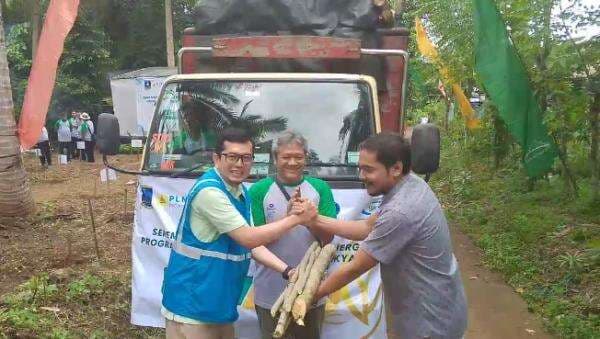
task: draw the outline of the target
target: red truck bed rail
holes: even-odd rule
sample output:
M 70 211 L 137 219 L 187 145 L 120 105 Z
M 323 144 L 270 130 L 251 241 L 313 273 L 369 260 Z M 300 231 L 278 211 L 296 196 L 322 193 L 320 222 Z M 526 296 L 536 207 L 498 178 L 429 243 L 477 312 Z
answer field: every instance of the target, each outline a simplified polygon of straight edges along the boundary
M 382 125 L 382 130 L 403 132 L 404 120 L 404 98 L 406 98 L 407 70 L 409 56 L 406 50 L 407 44 L 407 35 L 404 29 L 387 30 L 382 39 L 382 49 L 375 49 L 361 48 L 361 40 L 345 38 L 314 36 L 260 36 L 212 37 L 210 46 L 200 46 L 192 40 L 193 36 L 184 36 L 184 47 L 178 51 L 178 73 L 195 73 L 197 59 L 190 57 L 185 57 L 191 54 L 200 54 L 214 58 L 247 58 L 282 59 L 359 59 L 364 55 L 382 56 L 385 60 L 385 88 L 380 89 L 379 100 Z

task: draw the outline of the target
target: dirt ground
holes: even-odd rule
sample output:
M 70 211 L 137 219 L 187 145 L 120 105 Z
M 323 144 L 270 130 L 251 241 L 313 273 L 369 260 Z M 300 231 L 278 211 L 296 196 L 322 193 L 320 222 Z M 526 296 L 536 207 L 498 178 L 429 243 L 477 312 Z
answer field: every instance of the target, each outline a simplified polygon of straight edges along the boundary
M 28 172 L 37 209 L 35 216 L 20 220 L 0 220 L 0 241 L 2 245 L 2 254 L 0 258 L 0 295 L 12 290 L 15 286 L 31 277 L 35 272 L 51 272 L 58 269 L 67 268 L 71 270 L 83 269 L 97 263 L 88 202 L 88 198 L 93 208 L 98 246 L 107 250 L 100 252 L 102 270 L 109 271 L 129 270 L 131 229 L 135 196 L 135 176 L 118 174 L 116 182 L 112 181 L 108 185 L 100 182 L 100 170 L 103 166 L 99 156 L 94 164 L 75 160 L 67 165 L 57 165 L 56 158 L 49 170 L 44 170 L 35 156 L 25 155 L 24 160 Z M 134 170 L 139 162 L 136 155 L 122 155 L 111 161 Z M 124 207 L 126 190 L 127 192 L 126 211 Z
M 118 174 L 118 181 L 107 184 L 99 182 L 99 171 L 103 167 L 99 156 L 95 164 L 84 163 L 77 160 L 68 165 L 54 165 L 48 170 L 43 170 L 34 156 L 26 155 L 25 160 L 38 210 L 35 216 L 21 220 L 0 220 L 0 296 L 12 290 L 38 272 L 93 270 L 130 275 L 132 219 L 136 185 L 135 176 Z M 469 305 L 469 326 L 466 338 L 486 339 L 523 338 L 552 338 L 543 329 L 540 318 L 528 312 L 526 304 L 514 290 L 504 283 L 501 276 L 486 269 L 481 263 L 481 254 L 468 238 L 456 228 L 452 228 L 455 253 L 460 263 Z M 139 158 L 135 155 L 122 155 L 111 158 L 111 162 L 133 170 L 138 166 Z M 98 261 L 94 248 L 94 237 L 91 224 L 88 200 L 92 203 L 98 244 L 102 250 Z
M 459 263 L 465 288 L 469 308 L 468 312 L 469 322 L 466 338 L 482 339 L 521 338 L 553 338 L 544 331 L 540 318 L 536 315 L 528 312 L 526 303 L 513 288 L 506 284 L 500 274 L 495 273 L 484 267 L 482 263 L 480 250 L 474 246 L 470 239 L 453 226 L 451 229 L 455 254 Z

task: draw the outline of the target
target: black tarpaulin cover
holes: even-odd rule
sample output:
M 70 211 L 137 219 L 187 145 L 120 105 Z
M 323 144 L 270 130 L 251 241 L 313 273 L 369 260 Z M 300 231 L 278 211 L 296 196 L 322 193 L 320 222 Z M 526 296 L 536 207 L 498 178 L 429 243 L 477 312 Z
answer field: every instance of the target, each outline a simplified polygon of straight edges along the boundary
M 213 35 L 218 34 L 246 34 L 250 32 L 263 32 L 275 34 L 281 32 L 293 34 L 301 34 L 325 36 L 354 37 L 356 33 L 370 31 L 374 31 L 377 27 L 379 13 L 370 0 L 203 0 L 198 2 L 193 13 L 196 30 L 201 34 Z

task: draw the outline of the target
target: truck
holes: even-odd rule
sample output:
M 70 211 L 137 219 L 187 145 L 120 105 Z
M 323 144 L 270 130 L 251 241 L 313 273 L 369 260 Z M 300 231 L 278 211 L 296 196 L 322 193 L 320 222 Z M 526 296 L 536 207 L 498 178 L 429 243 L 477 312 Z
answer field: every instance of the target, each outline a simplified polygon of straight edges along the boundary
M 178 54 L 178 73 L 166 79 L 160 93 L 144 149 L 139 171 L 128 171 L 112 166 L 106 157 L 118 153 L 119 122 L 115 116 L 105 113 L 98 118 L 98 144 L 106 166 L 122 172 L 139 175 L 132 242 L 132 294 L 131 323 L 144 326 L 165 326 L 160 312 L 162 275 L 167 262 L 187 193 L 196 179 L 211 167 L 215 141 L 219 131 L 229 125 L 249 129 L 255 138 L 254 164 L 248 184 L 275 173 L 270 149 L 281 131 L 292 129 L 302 133 L 309 142 L 307 174 L 325 180 L 332 188 L 340 219 L 353 220 L 366 218 L 377 211 L 382 197 L 370 197 L 359 180 L 358 149 L 361 142 L 370 136 L 383 131 L 405 133 L 405 104 L 408 68 L 408 31 L 403 27 L 377 30 L 380 45 L 375 48 L 364 48 L 361 39 L 325 36 L 287 35 L 233 36 L 201 35 L 194 29 L 185 30 L 182 47 Z M 385 317 L 379 268 L 375 267 L 341 290 L 328 297 L 323 337 L 385 337 Z M 413 171 L 427 176 L 436 171 L 439 163 L 439 132 L 433 124 L 419 124 L 412 129 Z M 240 317 L 235 326 L 239 338 L 260 338 L 252 300 L 251 268 L 246 291 L 239 306 Z M 336 251 L 330 270 L 351 260 L 359 245 L 355 242 L 335 237 Z M 380 76 L 362 73 L 358 64 L 367 57 L 377 58 L 382 66 Z M 291 71 L 283 71 L 270 63 L 283 63 Z M 319 71 L 314 71 L 314 62 L 320 62 Z M 343 73 L 330 70 L 346 69 Z

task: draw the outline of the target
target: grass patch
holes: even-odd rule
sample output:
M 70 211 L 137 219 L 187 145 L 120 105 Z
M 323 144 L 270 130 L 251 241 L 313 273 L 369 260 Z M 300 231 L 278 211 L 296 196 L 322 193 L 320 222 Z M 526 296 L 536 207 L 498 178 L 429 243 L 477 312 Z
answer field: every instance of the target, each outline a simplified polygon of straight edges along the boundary
M 491 165 L 494 161 L 476 146 L 467 145 L 446 139 L 442 149 L 441 171 L 433 177 L 431 185 L 439 195 L 451 222 L 466 232 L 483 251 L 485 265 L 503 274 L 508 283 L 521 293 L 531 310 L 541 315 L 550 331 L 564 338 L 596 338 L 600 337 L 600 247 L 600 209 L 591 202 L 590 183 L 580 179 L 581 194 L 577 199 L 567 193 L 562 179 L 558 175 L 537 181 L 532 190 L 518 162 L 496 171 Z
M 0 302 L 0 337 L 10 338 L 15 337 L 68 338 L 110 338 L 119 337 L 136 338 L 161 337 L 165 335 L 162 329 L 142 328 L 129 325 L 130 297 L 128 277 L 103 273 L 87 272 L 71 278 L 44 273 L 32 277 L 13 292 L 5 295 Z

